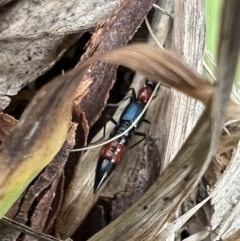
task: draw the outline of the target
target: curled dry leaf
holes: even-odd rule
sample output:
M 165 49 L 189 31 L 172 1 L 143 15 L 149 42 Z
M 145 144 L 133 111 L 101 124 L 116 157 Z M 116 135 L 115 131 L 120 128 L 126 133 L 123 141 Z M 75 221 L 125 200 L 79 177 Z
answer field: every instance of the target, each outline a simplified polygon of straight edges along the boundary
M 60 149 L 64 141 L 65 141 L 70 121 L 73 102 L 73 95 L 79 82 L 72 72 L 62 78 L 61 76 L 51 83 L 47 85 L 36 95 L 23 114 L 20 120 L 13 131 L 6 137 L 0 148 L 0 171 L 1 175 L 0 182 L 0 218 L 4 215 L 28 185 L 45 166 L 50 162 Z M 18 177 L 21 172 L 21 181 Z M 70 101 L 65 101 L 64 97 L 65 98 Z
M 137 71 L 141 74 L 148 77 L 152 79 L 158 80 L 165 84 L 194 98 L 199 100 L 205 104 L 209 101 L 212 94 L 214 90 L 214 86 L 209 83 L 206 79 L 194 71 L 185 63 L 180 60 L 181 59 L 175 52 L 157 49 L 155 47 L 147 46 L 144 44 L 135 44 L 122 48 L 112 50 L 110 55 L 103 54 L 101 57 L 101 61 L 108 61 L 112 63 L 120 64 Z M 239 111 L 239 106 L 235 101 L 230 100 L 228 110 L 227 118 L 232 119 L 239 119 L 240 109 Z M 135 60 L 139 60 L 145 65 L 141 65 L 139 61 Z M 158 53 L 162 57 L 156 56 Z M 127 59 L 130 54 L 131 59 Z

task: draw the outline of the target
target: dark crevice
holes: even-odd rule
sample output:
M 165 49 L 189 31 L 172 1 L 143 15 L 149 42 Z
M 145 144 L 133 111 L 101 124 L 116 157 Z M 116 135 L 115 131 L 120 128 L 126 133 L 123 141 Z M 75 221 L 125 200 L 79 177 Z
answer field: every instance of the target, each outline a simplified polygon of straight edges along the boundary
M 181 233 L 181 240 L 183 240 L 189 237 L 190 236 L 188 232 L 185 230 L 184 229 Z

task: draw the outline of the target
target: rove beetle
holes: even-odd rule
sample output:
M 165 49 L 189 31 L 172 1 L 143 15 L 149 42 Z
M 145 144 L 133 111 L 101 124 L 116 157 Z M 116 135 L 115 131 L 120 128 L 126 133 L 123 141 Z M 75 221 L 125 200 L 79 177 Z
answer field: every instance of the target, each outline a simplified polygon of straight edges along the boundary
M 134 146 L 138 144 L 145 139 L 146 135 L 145 133 L 138 132 L 136 131 L 143 122 L 150 124 L 148 120 L 144 119 L 145 113 L 144 113 L 137 123 L 127 133 L 115 140 L 111 142 L 106 144 L 102 149 L 97 163 L 95 179 L 94 186 L 94 193 L 98 190 L 111 174 L 115 168 L 117 164 L 121 161 L 126 149 L 127 145 L 133 134 L 144 137 L 139 141 L 132 146 Z M 109 120 L 115 124 L 115 128 L 110 135 L 110 139 L 124 132 L 136 119 L 141 113 L 152 95 L 154 90 L 156 86 L 155 82 L 148 80 L 145 81 L 145 86 L 140 89 L 137 96 L 135 91 L 133 88 L 131 89 L 132 93 L 130 102 L 125 109 L 122 114 L 118 123 L 112 118 L 108 117 Z

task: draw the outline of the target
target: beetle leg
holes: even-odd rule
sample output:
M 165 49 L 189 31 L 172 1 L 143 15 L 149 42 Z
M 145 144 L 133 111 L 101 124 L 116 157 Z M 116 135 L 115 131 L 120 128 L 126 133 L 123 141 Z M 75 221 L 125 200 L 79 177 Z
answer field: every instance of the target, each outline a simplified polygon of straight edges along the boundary
M 108 121 L 110 121 L 116 126 L 118 124 L 113 118 L 113 117 L 107 115 L 106 118 L 106 120 L 103 127 L 103 136 L 96 141 L 95 142 L 91 142 L 91 144 L 94 144 L 92 145 L 97 144 L 98 144 L 100 140 L 103 140 L 101 139 L 105 138 L 106 134 L 106 125 Z
M 132 100 L 132 96 L 129 96 L 123 99 L 123 100 L 118 103 L 110 104 L 112 103 L 110 103 L 105 106 L 110 107 L 115 107 L 119 106 L 125 101 L 128 99 L 130 99 L 131 102 Z
M 127 90 L 132 92 L 132 96 L 131 96 L 134 101 L 136 101 L 137 97 L 136 96 L 136 92 L 134 88 L 129 88 L 131 89 Z
M 137 142 L 129 147 L 129 149 L 130 149 L 136 146 L 142 142 L 142 141 L 146 139 L 147 135 L 146 133 L 139 132 L 135 132 L 134 135 L 140 136 L 144 137 L 142 138 Z
M 150 125 L 151 123 L 149 120 L 145 119 L 142 120 L 142 121 Z

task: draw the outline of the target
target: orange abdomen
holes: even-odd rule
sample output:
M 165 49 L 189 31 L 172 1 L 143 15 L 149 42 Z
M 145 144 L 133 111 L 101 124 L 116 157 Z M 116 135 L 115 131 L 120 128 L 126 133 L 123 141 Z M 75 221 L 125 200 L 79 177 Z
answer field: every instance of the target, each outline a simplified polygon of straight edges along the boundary
M 117 142 L 116 140 L 105 145 L 100 155 L 100 158 L 106 159 L 117 164 L 121 161 L 122 158 L 125 151 L 126 147 L 125 145 Z

